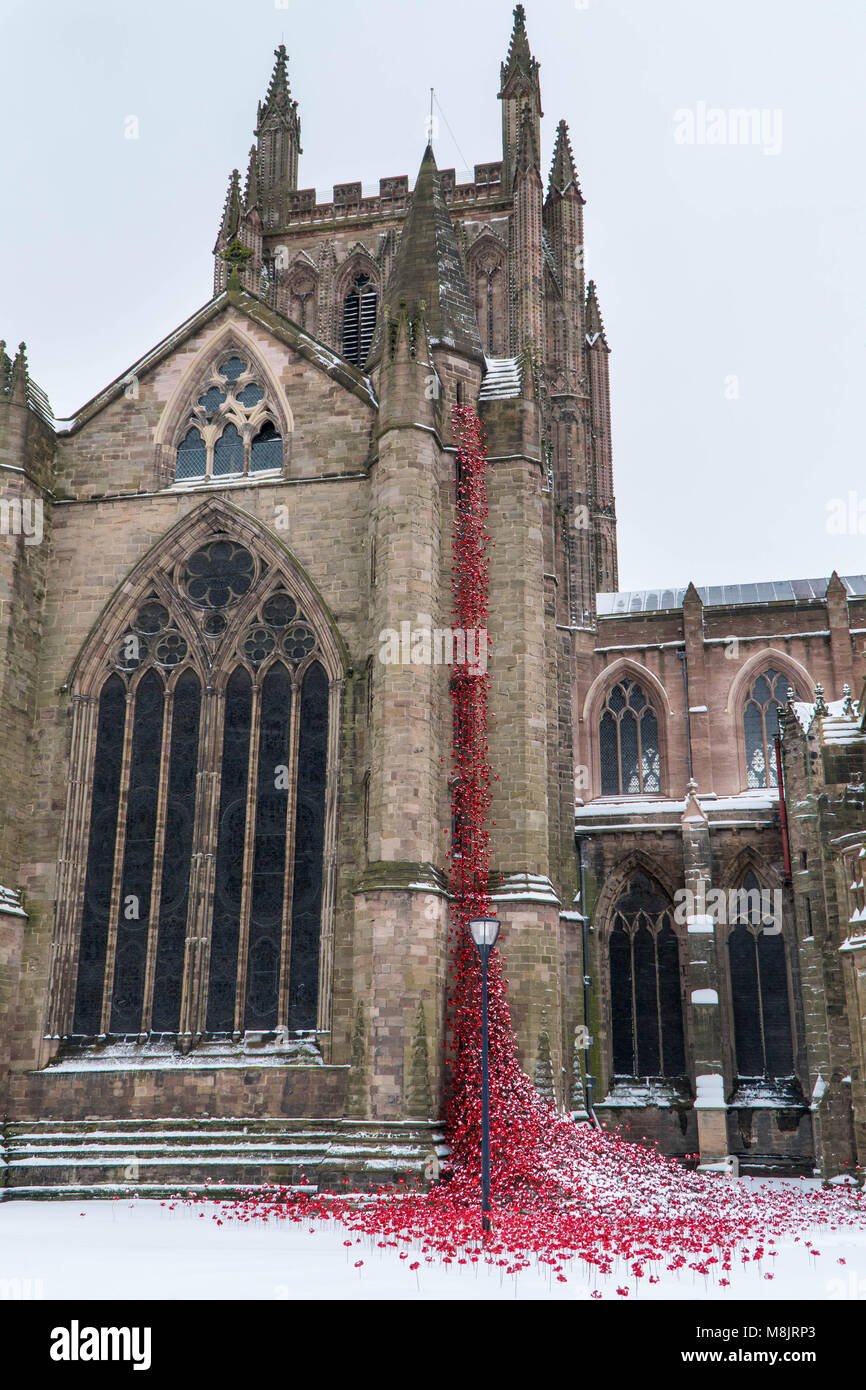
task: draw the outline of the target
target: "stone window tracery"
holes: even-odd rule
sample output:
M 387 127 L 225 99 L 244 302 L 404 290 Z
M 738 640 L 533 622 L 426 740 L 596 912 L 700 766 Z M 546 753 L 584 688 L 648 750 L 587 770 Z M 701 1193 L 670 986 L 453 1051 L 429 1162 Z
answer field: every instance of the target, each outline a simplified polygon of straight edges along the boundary
M 599 739 L 602 795 L 634 795 L 660 792 L 661 765 L 658 724 L 655 712 L 642 687 L 632 678 L 622 678 L 609 692 L 599 721 Z
M 774 788 L 778 785 L 774 743 L 779 733 L 778 707 L 787 703 L 788 677 L 769 667 L 754 680 L 746 696 L 743 715 L 746 755 L 747 783 L 749 788 Z
M 612 915 L 608 947 L 610 978 L 611 1022 L 614 1077 L 635 1079 L 682 1078 L 686 1071 L 678 937 L 672 924 L 672 904 L 649 875 L 640 870 L 633 875 L 616 902 Z
M 740 892 L 739 917 L 728 938 L 728 944 L 737 1072 L 740 1079 L 775 1079 L 792 1077 L 794 1068 L 785 943 L 780 923 L 768 910 L 773 900 L 767 890 L 762 891 L 756 875 L 750 870 L 744 876 Z
M 278 416 L 258 370 L 244 358 L 233 353 L 220 359 L 205 380 L 188 417 L 181 428 L 181 437 L 177 445 L 175 478 L 177 482 L 207 481 L 279 472 L 283 462 L 283 442 L 278 423 Z
M 153 1033 L 240 1034 L 245 1031 L 312 1030 L 317 1026 L 330 692 L 317 626 L 280 577 L 244 543 L 218 534 L 181 559 L 151 592 L 138 597 L 119 639 L 108 649 L 97 685 L 92 785 L 74 1000 L 65 1032 L 78 1037 L 139 1038 Z M 194 968 L 203 976 L 201 1014 L 197 1019 L 189 981 Z M 190 943 L 204 951 L 193 966 Z

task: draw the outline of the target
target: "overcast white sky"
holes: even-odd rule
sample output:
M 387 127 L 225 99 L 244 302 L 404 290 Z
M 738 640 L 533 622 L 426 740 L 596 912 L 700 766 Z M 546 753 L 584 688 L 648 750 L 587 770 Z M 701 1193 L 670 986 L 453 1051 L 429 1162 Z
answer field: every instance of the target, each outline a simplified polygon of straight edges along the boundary
M 866 534 L 828 532 L 828 504 L 853 492 L 866 509 L 862 412 L 866 294 L 866 194 L 864 188 L 866 4 L 853 0 L 527 0 L 528 35 L 541 68 L 545 176 L 558 119 L 568 119 L 586 203 L 588 270 L 597 283 L 613 355 L 613 437 L 622 588 L 866 572 Z M 460 149 L 442 123 L 436 151 L 441 168 L 497 159 L 500 152 L 499 64 L 508 47 L 512 5 L 504 0 L 217 0 L 39 0 L 0 0 L 0 75 L 5 129 L 0 227 L 0 333 L 11 345 L 27 340 L 31 370 L 60 417 L 72 413 L 211 295 L 212 248 L 230 169 L 245 166 L 258 99 L 264 95 L 277 42 L 286 41 L 302 120 L 301 187 L 416 173 L 423 151 L 429 87 L 433 84 Z M 676 140 L 677 113 L 700 105 L 723 110 L 746 107 L 781 113 L 781 151 L 767 154 L 761 145 L 683 145 Z M 139 139 L 123 136 L 129 116 L 139 119 Z

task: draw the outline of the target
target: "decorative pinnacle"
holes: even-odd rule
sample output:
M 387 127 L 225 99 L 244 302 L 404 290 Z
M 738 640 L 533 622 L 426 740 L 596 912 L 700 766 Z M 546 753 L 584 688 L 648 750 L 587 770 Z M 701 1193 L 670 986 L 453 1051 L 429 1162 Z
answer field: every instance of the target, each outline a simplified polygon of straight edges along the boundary
M 523 4 L 518 4 L 513 11 L 514 21 L 506 62 L 503 66 L 503 74 L 510 72 L 516 65 L 528 71 L 533 61 L 527 34 L 525 10 Z
M 223 212 L 220 229 L 220 236 L 226 240 L 236 236 L 242 215 L 239 171 L 235 168 L 230 176 Z
M 559 121 L 549 180 L 549 192 L 556 191 L 563 195 L 572 184 L 583 202 L 580 191 L 567 122 L 563 119 Z
M 248 166 L 244 190 L 244 206 L 246 210 L 252 209 L 258 205 L 259 201 L 258 172 L 258 161 L 256 144 L 250 148 Z
M 592 346 L 599 339 L 605 348 L 609 347 L 598 301 L 596 283 L 591 279 L 587 286 L 587 293 L 585 327 L 586 336 Z
M 828 714 L 828 708 L 824 699 L 824 686 L 820 682 L 815 685 L 815 694 L 814 711 L 816 715 L 822 716 Z
M 515 176 L 524 175 L 533 169 L 538 170 L 539 166 L 539 155 L 536 143 L 535 124 L 530 106 L 527 104 L 522 108 L 515 169 Z
M 262 110 L 266 110 L 274 104 L 285 111 L 290 104 L 291 98 L 287 67 L 288 54 L 285 45 L 281 43 L 274 53 L 276 60 L 275 64 Z

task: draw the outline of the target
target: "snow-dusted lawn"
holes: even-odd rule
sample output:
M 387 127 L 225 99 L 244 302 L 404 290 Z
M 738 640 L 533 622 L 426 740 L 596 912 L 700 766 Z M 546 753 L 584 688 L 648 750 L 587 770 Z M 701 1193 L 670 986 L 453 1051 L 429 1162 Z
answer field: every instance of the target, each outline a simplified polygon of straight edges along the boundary
M 617 1286 L 629 1285 L 629 1300 L 731 1298 L 761 1299 L 800 1298 L 813 1300 L 866 1298 L 866 1232 L 813 1230 L 810 1237 L 821 1256 L 809 1256 L 802 1239 L 777 1239 L 777 1256 L 732 1269 L 727 1290 L 687 1270 L 674 1274 L 659 1268 L 660 1282 L 636 1281 L 623 1269 L 591 1282 L 584 1266 L 567 1267 L 568 1281 L 560 1284 L 549 1271 L 527 1270 L 514 1277 L 484 1266 L 444 1265 L 437 1256 L 430 1264 L 417 1249 L 401 1261 L 397 1249 L 377 1250 L 374 1237 L 353 1237 L 341 1226 L 327 1222 L 296 1224 L 281 1220 L 243 1224 L 229 1220 L 219 1228 L 212 1219 L 215 1203 L 169 1210 L 153 1200 L 0 1202 L 0 1298 L 36 1296 L 48 1299 L 490 1299 L 589 1299 L 592 1289 L 617 1302 Z M 408 1266 L 420 1260 L 417 1274 Z

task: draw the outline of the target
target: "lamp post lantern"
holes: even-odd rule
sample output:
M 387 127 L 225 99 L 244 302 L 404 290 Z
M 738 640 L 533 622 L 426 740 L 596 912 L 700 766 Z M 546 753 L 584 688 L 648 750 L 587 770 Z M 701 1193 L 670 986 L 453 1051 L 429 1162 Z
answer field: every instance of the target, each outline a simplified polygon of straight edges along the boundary
M 482 1089 L 482 1229 L 485 1233 L 490 1231 L 490 1127 L 489 1102 L 488 1035 L 488 962 L 490 953 L 497 941 L 501 925 L 498 919 L 490 917 L 470 919 L 469 929 L 480 958 L 482 975 L 482 1045 L 481 1049 Z

